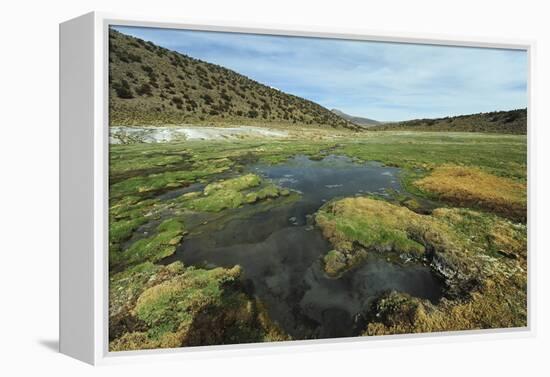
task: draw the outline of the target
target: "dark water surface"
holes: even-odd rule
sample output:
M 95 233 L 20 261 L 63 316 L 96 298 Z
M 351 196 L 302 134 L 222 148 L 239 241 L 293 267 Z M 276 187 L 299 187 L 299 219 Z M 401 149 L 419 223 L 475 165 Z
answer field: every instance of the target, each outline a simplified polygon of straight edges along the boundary
M 175 258 L 181 260 L 187 265 L 201 265 L 230 267 L 237 264 L 242 267 L 244 277 L 250 284 L 255 295 L 265 303 L 272 318 L 295 339 L 338 337 L 358 335 L 364 324 L 361 313 L 365 312 L 374 297 L 387 290 L 397 290 L 419 297 L 437 301 L 441 295 L 440 283 L 427 266 L 413 263 L 397 264 L 388 262 L 383 256 L 371 252 L 365 263 L 337 279 L 328 278 L 322 270 L 321 259 L 331 248 L 318 229 L 312 225 L 311 216 L 327 201 L 333 198 L 371 193 L 384 194 L 387 189 L 401 190 L 397 176 L 399 169 L 373 164 L 358 164 L 345 157 L 329 156 L 320 161 L 314 161 L 304 156 L 298 156 L 280 165 L 252 165 L 250 170 L 282 186 L 303 193 L 299 201 L 260 212 L 253 212 L 249 215 L 233 218 L 215 231 L 190 235 L 178 249 Z

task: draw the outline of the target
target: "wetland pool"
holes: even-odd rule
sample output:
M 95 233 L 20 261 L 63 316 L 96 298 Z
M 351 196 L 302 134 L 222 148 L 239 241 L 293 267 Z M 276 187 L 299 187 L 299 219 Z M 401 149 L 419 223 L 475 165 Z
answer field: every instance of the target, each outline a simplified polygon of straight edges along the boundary
M 320 160 L 313 160 L 305 156 L 297 156 L 281 164 L 271 165 L 256 164 L 248 166 L 247 170 L 286 188 L 300 192 L 300 198 L 296 201 L 227 219 L 213 231 L 191 232 L 168 261 L 180 260 L 186 265 L 231 267 L 238 264 L 242 267 L 244 281 L 249 290 L 264 303 L 272 319 L 294 339 L 306 339 L 357 336 L 364 329 L 367 312 L 373 300 L 383 292 L 395 290 L 437 302 L 442 294 L 442 284 L 428 266 L 413 262 L 394 263 L 377 253 L 371 252 L 364 263 L 337 278 L 330 278 L 323 271 L 322 258 L 332 247 L 313 223 L 313 215 L 326 201 L 341 197 L 370 194 L 387 195 L 390 190 L 402 191 L 399 181 L 399 169 L 374 163 L 358 163 L 346 157 L 330 155 Z M 246 209 L 234 209 L 236 214 Z

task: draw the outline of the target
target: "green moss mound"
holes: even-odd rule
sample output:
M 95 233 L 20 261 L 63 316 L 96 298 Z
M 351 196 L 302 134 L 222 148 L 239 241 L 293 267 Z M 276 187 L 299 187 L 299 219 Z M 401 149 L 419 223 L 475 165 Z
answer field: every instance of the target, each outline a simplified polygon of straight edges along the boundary
M 241 271 L 238 266 L 229 269 L 219 268 L 208 270 L 191 267 L 186 268 L 179 261 L 167 266 L 156 266 L 150 263 L 142 264 L 115 275 L 111 278 L 110 291 L 111 298 L 110 307 L 110 351 L 158 348 L 170 348 L 184 346 L 282 340 L 290 339 L 277 326 L 270 321 L 263 306 L 241 290 L 238 283 Z
M 185 232 L 184 226 L 181 221 L 174 219 L 168 219 L 159 224 L 156 230 L 156 234 L 146 238 L 137 240 L 126 249 L 122 251 L 115 251 L 111 250 L 110 255 L 110 262 L 112 267 L 120 267 L 133 265 L 144 262 L 157 262 L 173 254 L 182 239 Z
M 497 216 L 466 209 L 450 208 L 438 208 L 430 215 L 420 215 L 406 208 L 372 198 L 361 197 L 341 199 L 327 204 L 316 215 L 317 223 L 335 248 L 324 257 L 324 266 L 327 274 L 334 277 L 339 276 L 362 261 L 367 252 L 403 253 L 428 260 L 432 268 L 445 282 L 445 297 L 437 305 L 396 292 L 385 294 L 376 301 L 370 313 L 372 317 L 364 335 L 368 335 L 457 330 L 502 327 L 521 327 L 527 324 L 527 233 L 524 224 L 516 224 Z
M 223 210 L 236 208 L 246 203 L 250 204 L 269 199 L 274 199 L 283 196 L 288 196 L 290 191 L 269 183 L 262 184 L 262 179 L 258 176 L 254 174 L 248 174 L 242 176 L 209 184 L 204 189 L 202 194 L 196 193 L 182 196 L 181 199 L 185 207 L 195 211 L 210 212 L 219 212 Z
M 353 267 L 364 260 L 368 251 L 389 252 L 396 252 L 408 254 L 419 257 L 424 255 L 426 250 L 421 240 L 434 234 L 434 224 L 426 218 L 403 207 L 396 206 L 381 200 L 366 198 L 348 198 L 326 204 L 316 214 L 315 220 L 326 238 L 330 240 L 335 249 L 324 257 L 325 271 L 331 276 L 335 276 Z M 446 236 L 447 230 L 437 224 L 436 228 L 440 230 L 439 234 L 444 236 L 438 242 L 452 243 Z

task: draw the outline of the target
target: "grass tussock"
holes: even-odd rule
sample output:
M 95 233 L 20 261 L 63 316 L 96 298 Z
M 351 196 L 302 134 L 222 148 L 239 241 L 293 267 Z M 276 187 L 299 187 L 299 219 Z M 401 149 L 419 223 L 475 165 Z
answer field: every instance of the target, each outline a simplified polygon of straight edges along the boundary
M 477 207 L 497 213 L 516 220 L 525 221 L 527 209 L 526 184 L 489 174 L 478 168 L 448 165 L 435 168 L 430 175 L 415 182 L 415 185 L 421 189 L 437 195 L 442 199 L 459 206 Z

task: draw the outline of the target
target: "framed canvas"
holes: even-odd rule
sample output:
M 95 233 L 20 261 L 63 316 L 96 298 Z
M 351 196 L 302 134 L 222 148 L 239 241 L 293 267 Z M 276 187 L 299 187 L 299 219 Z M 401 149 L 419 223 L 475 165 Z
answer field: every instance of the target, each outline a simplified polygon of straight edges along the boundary
M 533 334 L 531 291 L 533 250 L 529 248 L 529 176 L 532 42 L 468 39 L 262 25 L 210 24 L 91 13 L 60 24 L 60 351 L 91 364 L 150 358 L 274 352 L 324 348 L 369 347 L 377 344 L 520 336 Z

